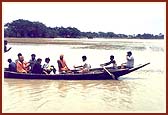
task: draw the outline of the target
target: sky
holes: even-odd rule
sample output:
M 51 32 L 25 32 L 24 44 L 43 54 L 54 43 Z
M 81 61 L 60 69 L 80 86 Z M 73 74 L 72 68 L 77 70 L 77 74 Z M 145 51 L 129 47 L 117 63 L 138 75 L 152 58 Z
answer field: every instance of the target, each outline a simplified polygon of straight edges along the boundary
M 3 24 L 14 21 L 14 20 L 23 19 L 31 21 L 38 21 L 44 24 L 48 27 L 74 27 L 78 29 L 83 32 L 113 32 L 117 34 L 125 34 L 129 35 L 138 34 L 148 33 L 156 35 L 160 33 L 165 34 L 166 32 L 166 2 L 2 2 L 2 18 Z

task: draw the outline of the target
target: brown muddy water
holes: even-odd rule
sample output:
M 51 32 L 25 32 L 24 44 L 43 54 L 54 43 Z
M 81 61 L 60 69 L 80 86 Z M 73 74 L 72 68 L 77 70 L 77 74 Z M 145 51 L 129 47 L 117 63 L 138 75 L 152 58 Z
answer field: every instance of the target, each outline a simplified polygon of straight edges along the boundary
M 11 79 L 3 78 L 2 83 L 2 112 L 5 113 L 94 113 L 125 113 L 129 112 L 138 113 L 147 113 L 151 112 L 156 113 L 166 113 L 166 74 L 165 70 L 166 66 L 166 57 L 165 40 L 128 40 L 126 39 L 122 40 L 94 39 L 88 40 L 84 39 L 79 41 L 86 44 L 36 44 L 14 43 L 7 44 L 13 48 L 10 51 L 4 54 L 3 55 L 3 67 L 8 67 L 7 59 L 10 58 L 14 61 L 17 57 L 17 55 L 20 51 L 22 53 L 27 61 L 30 59 L 30 55 L 33 53 L 42 58 L 43 62 L 46 57 L 50 57 L 51 63 L 57 67 L 57 63 L 56 62 L 60 54 L 64 54 L 67 64 L 72 70 L 74 65 L 81 63 L 81 56 L 86 55 L 90 64 L 91 64 L 92 68 L 96 67 L 100 67 L 99 65 L 109 60 L 109 56 L 113 54 L 118 65 L 125 61 L 125 56 L 127 51 L 131 50 L 135 59 L 135 65 L 142 64 L 150 61 L 151 64 L 141 69 L 129 74 L 120 77 L 118 81 L 106 80 L 95 80 L 91 81 L 87 80 L 33 80 Z

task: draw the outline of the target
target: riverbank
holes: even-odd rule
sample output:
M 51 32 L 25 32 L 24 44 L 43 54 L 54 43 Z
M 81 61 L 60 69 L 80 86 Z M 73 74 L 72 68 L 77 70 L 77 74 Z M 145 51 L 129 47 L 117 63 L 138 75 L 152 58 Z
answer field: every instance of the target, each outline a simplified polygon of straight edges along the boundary
M 17 43 L 32 44 L 62 44 L 77 45 L 91 45 L 95 44 L 99 42 L 100 44 L 98 45 L 102 45 L 102 42 L 104 42 L 103 45 L 106 44 L 108 44 L 110 42 L 125 42 L 123 43 L 127 42 L 129 43 L 133 41 L 133 39 L 122 39 L 124 38 L 118 39 L 114 39 L 116 38 L 112 39 L 96 38 L 92 39 L 82 38 L 83 39 L 79 38 L 81 39 L 77 38 L 5 38 L 3 39 L 8 41 L 8 43 Z M 146 40 L 140 39 L 136 39 L 137 43 L 139 40 L 140 42 L 145 41 L 152 41 L 150 40 L 152 39 L 144 39 Z M 161 40 L 157 40 L 155 38 L 156 43 L 157 42 Z M 155 40 L 153 38 L 152 42 L 153 41 Z
M 119 42 L 117 41 L 122 42 L 123 42 L 123 40 L 126 42 L 130 41 L 132 40 L 126 39 L 110 39 L 98 38 L 92 39 L 82 38 L 78 39 L 80 38 L 5 38 L 3 39 L 8 41 L 8 43 L 17 43 L 32 44 L 58 44 L 73 45 L 91 45 L 95 44 L 99 42 L 100 44 L 101 45 L 102 45 L 101 43 L 104 41 L 106 45 L 107 43 L 108 45 L 109 41 L 112 41 Z
M 73 45 L 78 44 L 84 45 L 86 43 L 81 42 L 83 41 L 79 39 L 68 39 L 64 38 L 66 39 L 60 38 L 57 39 L 53 38 L 5 38 L 3 39 L 8 41 L 8 43 L 19 43 L 34 44 L 75 44 Z

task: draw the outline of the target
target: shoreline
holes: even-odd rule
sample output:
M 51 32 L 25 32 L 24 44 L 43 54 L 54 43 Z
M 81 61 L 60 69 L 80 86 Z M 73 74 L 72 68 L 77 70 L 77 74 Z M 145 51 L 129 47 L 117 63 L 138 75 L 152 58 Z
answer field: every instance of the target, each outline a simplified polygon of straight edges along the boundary
M 68 39 L 64 38 L 66 39 L 62 38 L 57 38 L 59 39 L 55 38 L 5 38 L 3 39 L 8 41 L 8 43 L 17 43 L 32 44 L 75 44 L 73 45 L 83 44 L 85 44 L 80 41 L 84 39 Z
M 77 38 L 5 38 L 3 39 L 8 41 L 8 43 L 17 43 L 32 44 L 62 44 L 77 45 L 93 45 L 95 43 L 101 42 L 100 43 L 103 41 L 104 42 L 108 42 L 106 43 L 111 42 L 131 42 L 135 39 L 122 39 L 124 38 L 118 39 L 114 39 L 116 38 L 112 39 L 96 38 L 92 39 L 82 38 L 83 39 L 79 38 L 81 39 Z M 146 40 L 144 41 L 149 40 L 154 40 L 159 41 L 161 40 L 151 39 L 136 39 L 137 43 L 139 41 Z

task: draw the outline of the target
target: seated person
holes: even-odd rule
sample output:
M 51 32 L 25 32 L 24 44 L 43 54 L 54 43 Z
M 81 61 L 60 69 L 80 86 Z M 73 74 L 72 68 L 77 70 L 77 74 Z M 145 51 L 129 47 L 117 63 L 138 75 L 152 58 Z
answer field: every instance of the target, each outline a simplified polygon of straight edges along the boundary
M 49 64 L 50 60 L 50 58 L 45 58 L 45 64 L 43 66 L 43 70 L 45 71 L 42 71 L 46 73 L 44 74 L 50 74 L 53 70 L 54 75 L 56 73 L 56 69 L 54 68 L 55 67 Z
M 14 62 L 13 63 L 11 59 L 8 59 L 9 65 L 8 70 L 9 68 L 9 72 L 10 71 L 16 72 L 16 64 Z
M 22 73 L 28 73 L 30 69 L 29 67 L 31 67 L 29 65 L 31 64 L 29 63 L 24 61 L 24 57 L 22 56 L 20 56 L 19 59 L 16 64 L 16 68 L 17 72 Z
M 114 56 L 112 54 L 110 57 L 110 61 L 106 63 L 102 64 L 99 65 L 102 66 L 106 66 L 112 64 L 112 68 L 116 69 L 117 67 L 116 61 L 114 60 Z
M 18 59 L 15 60 L 15 63 L 17 63 L 17 61 L 19 61 L 20 56 L 22 56 L 21 52 L 20 54 L 19 52 L 17 56 L 18 56 Z
M 79 68 L 79 71 L 77 72 L 83 72 L 81 73 L 89 72 L 90 68 L 91 68 L 90 64 L 87 63 L 87 57 L 86 56 L 82 56 L 82 58 L 83 64 L 79 66 L 74 66 L 74 68 Z
M 31 72 L 34 73 L 38 74 L 42 74 L 43 73 L 43 69 L 41 65 L 42 59 L 40 58 L 39 57 L 33 67 Z
M 130 51 L 128 52 L 127 53 L 126 58 L 127 62 L 122 64 L 121 63 L 121 68 L 129 68 L 129 69 L 134 67 L 134 57 L 132 56 L 132 52 Z
M 36 56 L 37 55 L 33 54 L 32 53 L 31 58 L 29 61 L 31 69 L 30 71 L 32 71 L 34 64 L 35 66 L 36 60 Z
M 60 55 L 60 60 L 57 60 L 59 71 L 60 73 L 64 73 L 71 72 L 66 63 L 64 59 L 64 55 Z

